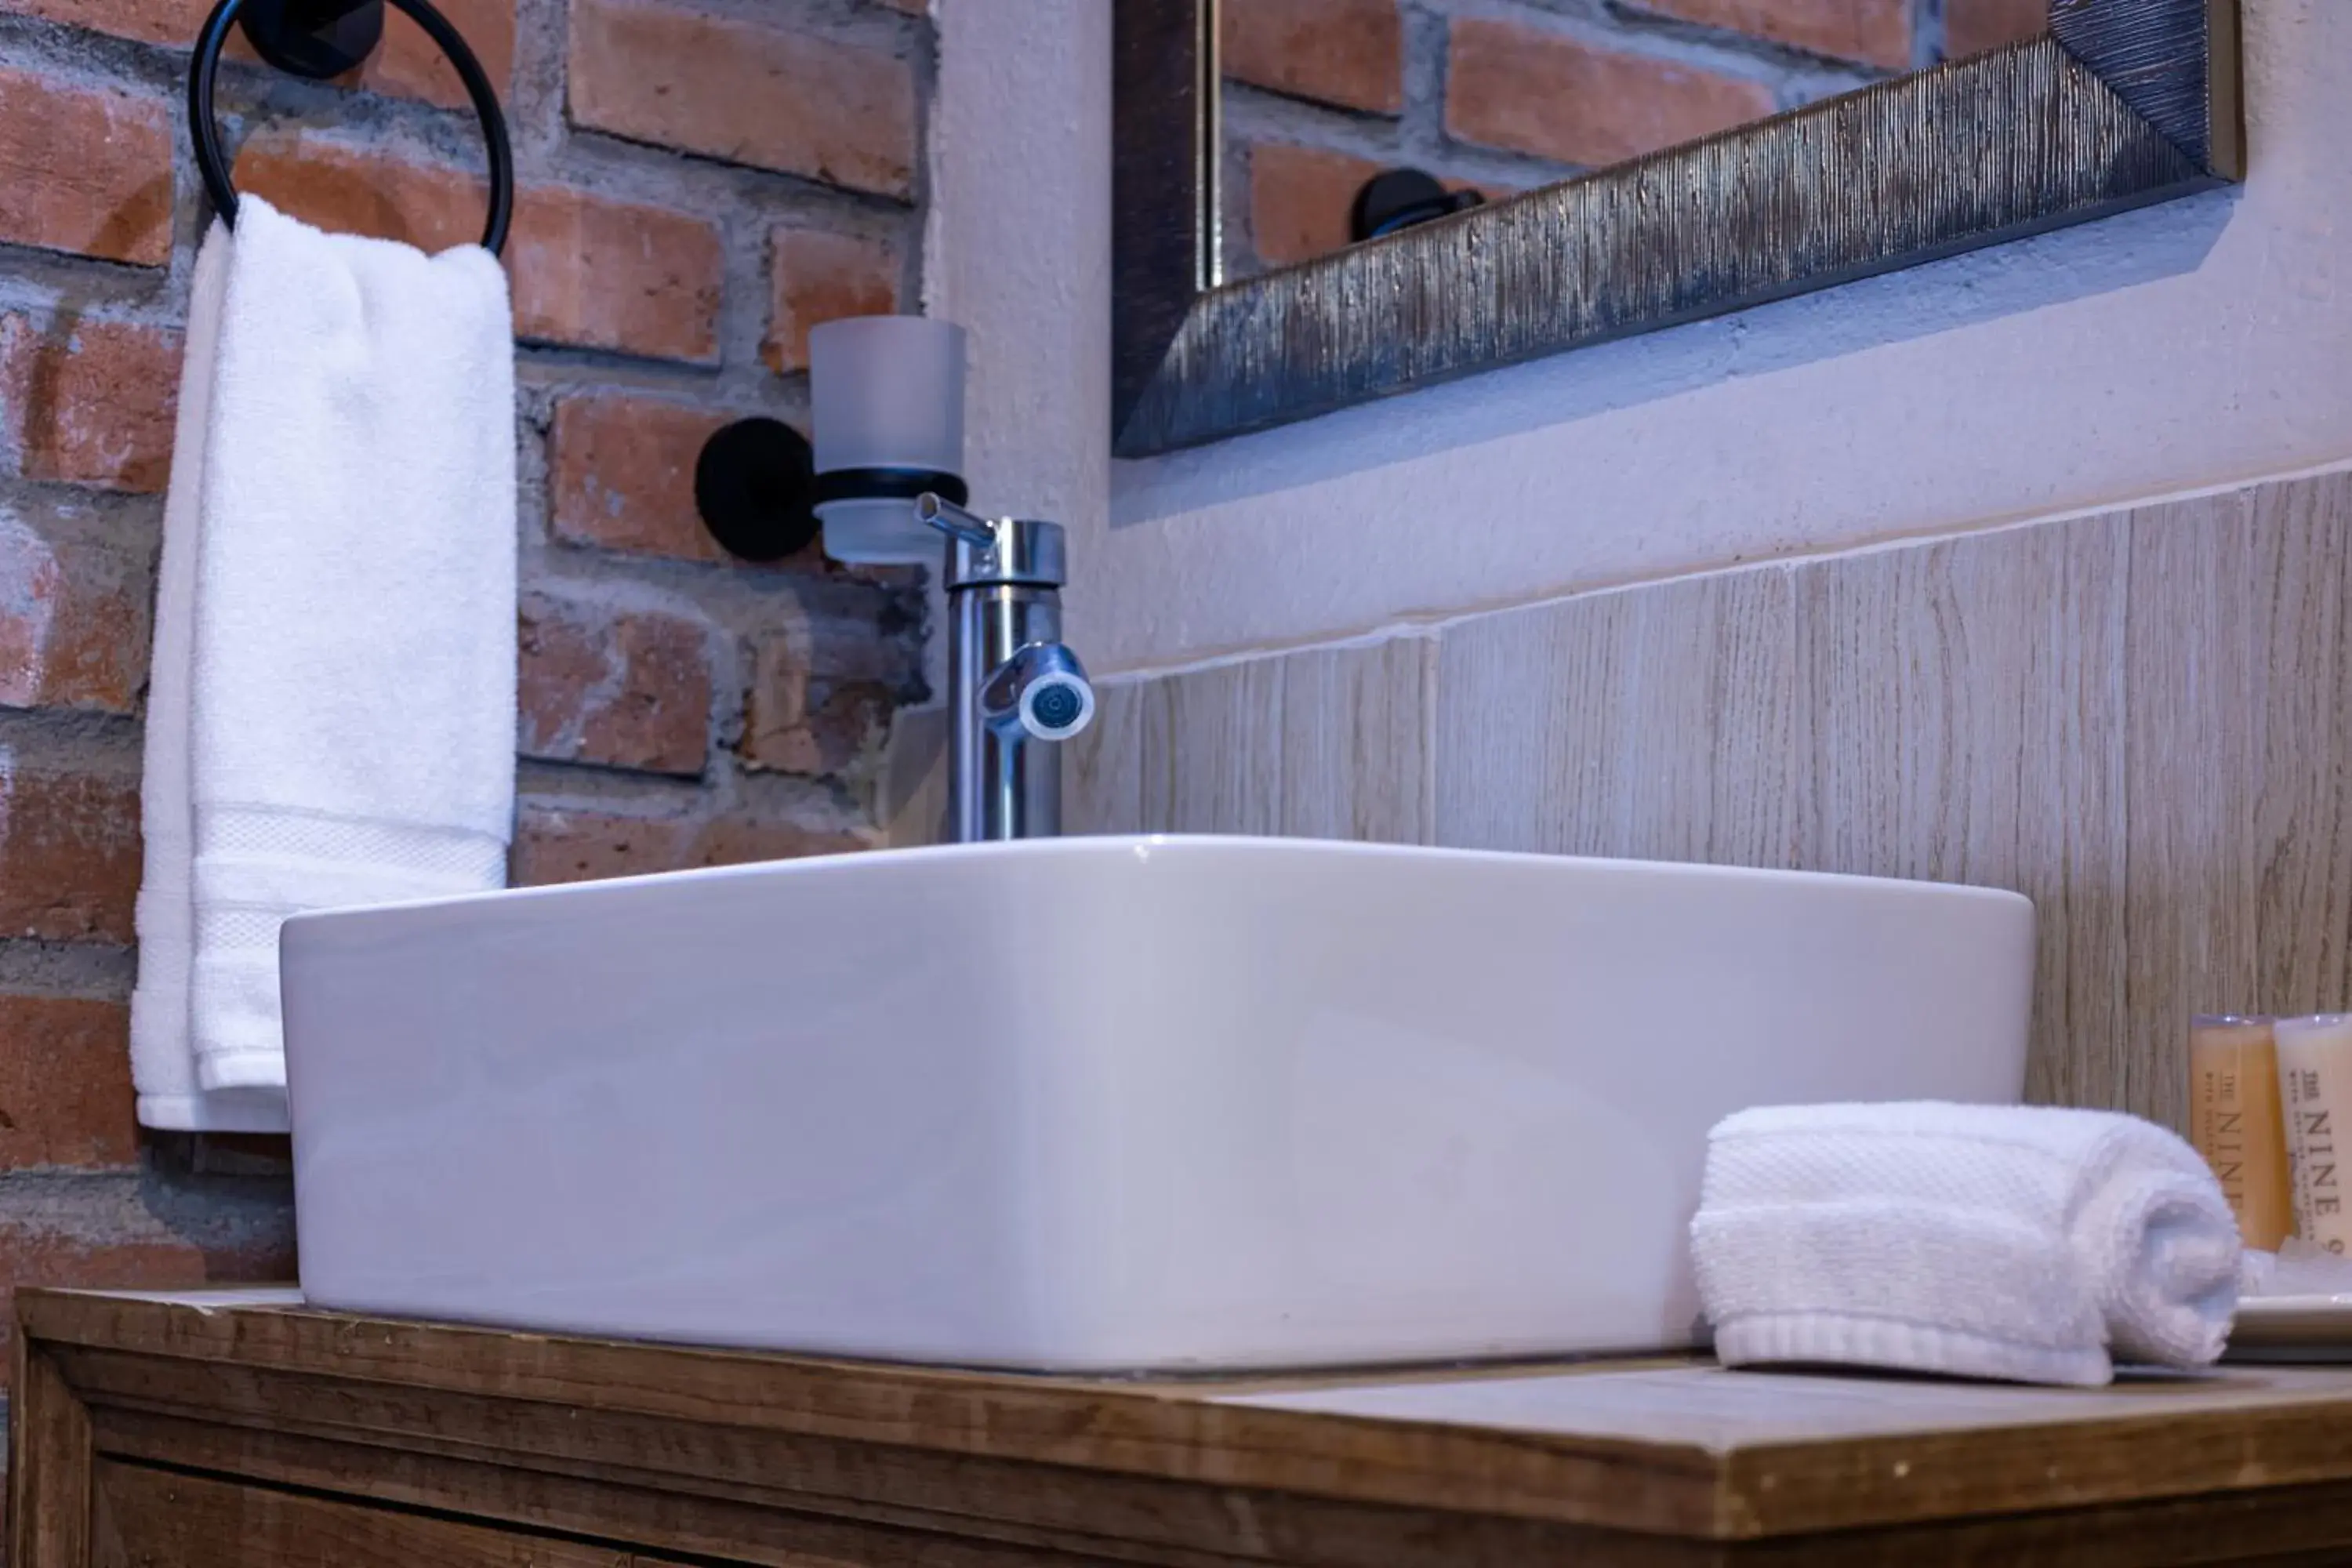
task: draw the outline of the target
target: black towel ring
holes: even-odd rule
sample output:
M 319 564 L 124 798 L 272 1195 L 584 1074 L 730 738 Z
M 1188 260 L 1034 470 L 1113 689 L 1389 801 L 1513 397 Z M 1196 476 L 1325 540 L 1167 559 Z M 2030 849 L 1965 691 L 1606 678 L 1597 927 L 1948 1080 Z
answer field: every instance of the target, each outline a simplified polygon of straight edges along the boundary
M 312 79 L 329 78 L 354 67 L 372 50 L 381 33 L 383 0 L 219 0 L 201 31 L 189 73 L 189 111 L 197 164 L 213 203 L 224 220 L 234 226 L 238 199 L 219 142 L 214 114 L 214 88 L 221 50 L 242 8 L 247 11 L 246 33 L 258 53 L 278 68 Z M 494 87 L 457 30 L 426 0 L 389 0 L 421 26 L 458 72 L 482 125 L 488 153 L 490 179 L 489 214 L 481 245 L 495 255 L 501 250 L 508 229 L 513 199 L 513 163 L 507 127 Z

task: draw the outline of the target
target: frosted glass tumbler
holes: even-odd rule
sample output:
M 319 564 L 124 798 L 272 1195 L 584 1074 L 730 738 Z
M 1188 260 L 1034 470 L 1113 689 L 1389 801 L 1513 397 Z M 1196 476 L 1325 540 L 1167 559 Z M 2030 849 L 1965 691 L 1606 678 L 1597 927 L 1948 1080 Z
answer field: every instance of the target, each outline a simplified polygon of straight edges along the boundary
M 919 474 L 961 479 L 966 333 L 952 322 L 911 316 L 869 316 L 835 320 L 814 326 L 810 334 L 814 467 L 820 477 L 856 470 L 899 482 Z M 937 563 L 944 538 L 916 519 L 910 495 L 838 499 L 818 505 L 826 554 L 851 563 Z

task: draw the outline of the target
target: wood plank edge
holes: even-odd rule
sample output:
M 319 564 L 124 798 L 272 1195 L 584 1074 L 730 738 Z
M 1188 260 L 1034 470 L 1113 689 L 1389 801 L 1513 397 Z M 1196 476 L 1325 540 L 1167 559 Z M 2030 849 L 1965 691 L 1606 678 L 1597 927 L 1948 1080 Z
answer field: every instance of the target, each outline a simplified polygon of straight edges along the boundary
M 1724 1522 L 1722 1455 L 1694 1446 L 1389 1420 L 1215 1403 L 1205 1392 L 837 1362 L 332 1315 L 299 1310 L 220 1310 L 90 1293 L 28 1292 L 23 1317 L 28 1332 L 89 1352 L 227 1364 L 298 1376 L 565 1405 L 592 1410 L 1218 1486 L 1685 1536 L 1718 1533 Z M 723 1394 L 677 1393 L 681 1370 Z

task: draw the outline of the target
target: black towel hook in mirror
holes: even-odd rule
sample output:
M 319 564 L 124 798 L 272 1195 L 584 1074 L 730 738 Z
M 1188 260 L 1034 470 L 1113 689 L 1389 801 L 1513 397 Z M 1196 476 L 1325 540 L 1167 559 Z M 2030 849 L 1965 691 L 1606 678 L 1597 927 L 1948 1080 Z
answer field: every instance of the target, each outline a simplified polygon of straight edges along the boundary
M 219 0 L 200 33 L 190 68 L 189 114 L 197 163 L 213 205 L 233 227 L 238 201 L 214 118 L 214 88 L 220 55 L 230 27 L 242 15 L 247 39 L 266 60 L 294 74 L 321 80 L 352 68 L 367 58 L 382 34 L 385 0 Z M 490 172 L 489 215 L 481 244 L 494 254 L 501 250 L 507 234 L 513 199 L 513 164 L 508 131 L 495 89 L 459 32 L 426 0 L 389 0 L 424 30 L 456 68 L 482 122 Z
M 1419 169 L 1400 167 L 1383 171 L 1369 178 L 1357 193 L 1349 213 L 1351 243 L 1378 238 L 1482 205 L 1485 198 L 1474 189 L 1450 191 L 1434 177 Z

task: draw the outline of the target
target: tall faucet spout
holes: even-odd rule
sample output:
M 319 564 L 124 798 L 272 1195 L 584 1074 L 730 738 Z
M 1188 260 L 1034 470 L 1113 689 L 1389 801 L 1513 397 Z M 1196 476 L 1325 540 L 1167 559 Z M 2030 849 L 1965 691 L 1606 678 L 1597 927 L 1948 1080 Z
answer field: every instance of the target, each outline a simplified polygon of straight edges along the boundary
M 985 519 L 931 493 L 917 498 L 917 516 L 947 536 L 945 583 L 950 613 L 949 634 L 954 837 L 965 842 L 1051 837 L 1061 831 L 1061 747 L 1056 743 L 1079 734 L 1092 719 L 1097 699 L 1078 658 L 1063 641 L 1059 589 L 1066 579 L 1066 540 L 1059 525 L 1037 520 Z

